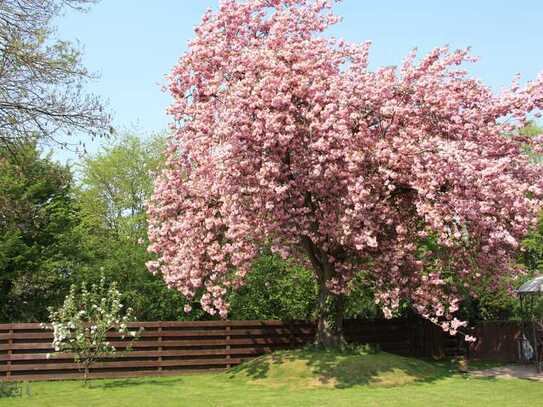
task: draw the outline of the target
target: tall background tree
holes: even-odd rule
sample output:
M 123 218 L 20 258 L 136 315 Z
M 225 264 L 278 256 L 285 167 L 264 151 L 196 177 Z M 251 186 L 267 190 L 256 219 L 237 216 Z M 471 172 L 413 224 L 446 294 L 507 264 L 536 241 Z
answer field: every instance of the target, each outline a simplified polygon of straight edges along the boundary
M 170 111 L 178 123 L 149 211 L 151 250 L 160 257 L 148 263 L 150 271 L 162 273 L 167 283 L 190 298 L 198 298 L 205 311 L 227 317 L 229 304 L 225 294 L 244 285 L 264 243 L 283 257 L 290 257 L 312 268 L 317 285 L 317 342 L 327 346 L 339 343 L 346 298 L 361 275 L 388 318 L 406 302 L 417 312 L 454 334 L 465 324 L 454 316 L 464 295 L 475 295 L 480 281 L 497 290 L 503 280 L 520 274 L 516 260 L 520 241 L 535 222 L 543 194 L 541 171 L 525 153 L 527 147 L 537 150 L 536 140 L 521 133 L 530 112 L 543 108 L 543 75 L 523 88 L 516 83 L 502 95 L 496 95 L 457 66 L 472 61 L 467 51 L 438 48 L 419 60 L 413 51 L 399 68 L 387 67 L 371 71 L 367 69 L 369 44 L 351 44 L 322 37 L 321 32 L 339 19 L 328 11 L 331 1 L 282 0 L 241 2 L 223 1 L 217 12 L 207 11 L 189 48 L 171 74 L 170 90 L 175 99 Z
M 83 10 L 94 1 L 90 0 L 1 0 L 0 5 L 0 143 L 8 147 L 18 142 L 32 138 L 36 138 L 42 141 L 74 145 L 79 143 L 74 137 L 69 137 L 74 133 L 96 137 L 110 134 L 109 117 L 104 111 L 102 102 L 96 97 L 84 92 L 83 85 L 93 76 L 81 65 L 81 52 L 70 43 L 55 38 L 53 19 L 67 7 Z
M 126 241 L 134 245 L 147 237 L 147 228 L 145 204 L 152 191 L 154 178 L 163 161 L 163 152 L 165 148 L 165 135 L 157 135 L 145 141 L 138 135 L 134 133 L 126 133 L 115 139 L 95 154 L 83 157 L 78 167 L 80 175 L 81 188 L 79 194 L 79 198 L 86 228 L 96 228 L 100 235 L 109 236 L 119 241 Z
M 0 321 L 45 321 L 47 316 L 47 306 L 60 304 L 73 276 L 79 268 L 81 257 L 80 235 L 75 231 L 80 219 L 72 194 L 72 176 L 68 168 L 52 161 L 49 157 L 40 157 L 40 152 L 34 143 L 18 144 L 15 151 L 0 146 Z

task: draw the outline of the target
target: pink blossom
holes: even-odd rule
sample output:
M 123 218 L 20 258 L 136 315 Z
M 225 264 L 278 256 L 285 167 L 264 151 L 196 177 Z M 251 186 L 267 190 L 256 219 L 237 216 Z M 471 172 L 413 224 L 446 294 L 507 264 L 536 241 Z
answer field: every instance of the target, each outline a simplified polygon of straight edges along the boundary
M 226 288 L 240 288 L 263 244 L 270 244 L 275 252 L 301 263 L 329 269 L 327 287 L 335 293 L 346 292 L 355 274 L 365 273 L 386 316 L 392 316 L 402 300 L 409 300 L 415 311 L 455 332 L 464 323 L 452 318 L 459 305 L 462 285 L 475 296 L 475 289 L 483 280 L 493 286 L 522 272 L 515 267 L 518 244 L 534 221 L 543 201 L 541 169 L 524 153 L 526 145 L 540 141 L 517 136 L 531 114 L 543 109 L 543 74 L 523 88 L 516 81 L 510 89 L 498 95 L 457 66 L 475 61 L 468 51 L 437 48 L 419 59 L 413 50 L 399 68 L 368 69 L 369 43 L 355 44 L 326 38 L 320 32 L 337 21 L 326 1 L 299 0 L 249 1 L 223 1 L 217 12 L 207 11 L 188 49 L 169 75 L 169 89 L 175 101 L 168 110 L 178 125 L 168 144 L 166 166 L 156 181 L 153 199 L 148 206 L 150 251 L 157 254 L 159 260 L 147 263 L 150 271 L 161 272 L 167 283 L 191 299 L 203 291 L 200 301 L 205 311 L 225 317 L 229 305 L 224 299 Z

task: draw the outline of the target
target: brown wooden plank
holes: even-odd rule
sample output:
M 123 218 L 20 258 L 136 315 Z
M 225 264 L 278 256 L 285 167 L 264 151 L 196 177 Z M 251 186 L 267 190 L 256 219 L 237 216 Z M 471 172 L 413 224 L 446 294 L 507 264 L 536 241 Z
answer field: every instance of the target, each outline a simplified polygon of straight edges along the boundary
M 232 348 L 228 351 L 225 349 L 207 349 L 185 350 L 139 351 L 135 350 L 130 352 L 117 352 L 111 355 L 106 355 L 101 359 L 122 358 L 130 358 L 157 357 L 161 356 L 165 357 L 178 356 L 197 356 L 246 354 L 253 355 L 274 351 L 274 346 L 263 346 L 261 347 L 254 347 Z M 51 353 L 48 358 L 46 353 L 27 353 L 23 354 L 12 354 L 11 361 L 53 360 L 66 359 L 72 359 L 75 355 L 71 353 Z M 7 355 L 0 355 L 0 361 L 6 361 L 8 357 Z
M 144 331 L 139 334 L 139 337 L 161 337 L 165 338 L 178 337 L 197 337 L 220 336 L 245 336 L 268 335 L 290 335 L 305 334 L 307 335 L 314 334 L 314 329 L 310 327 L 303 327 L 291 329 L 287 328 L 266 327 L 251 329 L 244 328 L 238 329 L 234 328 L 229 331 L 226 328 L 222 330 L 186 330 L 164 331 Z M 48 339 L 52 341 L 53 337 L 52 332 L 45 331 L 43 332 L 24 332 L 0 333 L 0 340 L 21 339 Z M 117 332 L 107 332 L 107 338 L 122 338 L 121 334 Z M 127 340 L 132 340 L 132 337 L 124 335 Z
M 224 339 L 198 340 L 176 340 L 154 341 L 146 341 L 144 340 L 136 341 L 131 345 L 135 348 L 152 347 L 157 347 L 162 346 L 163 348 L 172 347 L 195 346 L 226 346 L 227 344 L 234 345 L 256 345 L 279 344 L 299 344 L 305 342 L 311 338 L 311 335 L 300 335 L 295 337 L 283 337 L 279 336 L 275 337 L 247 338 L 237 338 L 227 341 Z M 14 350 L 48 350 L 53 351 L 50 343 L 46 342 L 37 343 L 33 342 L 31 343 L 13 343 L 10 347 Z M 123 348 L 131 343 L 127 341 L 111 341 L 111 344 L 117 348 Z M 0 344 L 0 350 L 7 350 L 10 345 L 4 344 Z
M 0 340 L 19 339 L 53 339 L 53 335 L 52 332 L 34 332 L 30 333 L 13 331 L 15 332 L 9 333 L 4 333 L 0 334 Z
M 0 324 L 0 330 L 7 330 L 11 329 L 16 330 L 20 330 L 43 329 L 42 324 L 43 323 L 13 323 L 9 324 Z M 51 324 L 45 324 L 45 326 L 49 326 Z
M 224 330 L 194 331 L 190 330 L 182 331 L 162 331 L 161 336 L 165 338 L 168 337 L 204 336 L 245 336 L 268 335 L 274 335 L 278 336 L 282 335 L 303 334 L 309 335 L 314 334 L 314 330 L 309 328 L 301 328 L 297 330 L 293 330 L 284 328 L 271 328 L 245 329 L 237 329 L 233 328 L 230 330 L 226 329 Z
M 142 361 L 125 361 L 103 362 L 97 362 L 92 365 L 91 370 L 98 369 L 123 369 L 132 368 L 155 367 L 172 367 L 193 366 L 226 365 L 230 363 L 235 364 L 241 363 L 242 358 L 233 358 L 228 360 L 225 358 L 210 358 L 208 359 L 188 359 L 166 360 L 160 361 L 156 360 Z M 29 372 L 45 370 L 75 370 L 79 368 L 79 365 L 75 363 L 40 363 L 38 364 L 15 364 L 10 367 L 12 372 L 19 371 Z M 7 371 L 8 367 L 0 365 L 0 371 Z
M 127 324 L 130 327 L 136 327 L 140 326 L 147 327 L 154 327 L 158 328 L 160 325 L 162 328 L 175 327 L 221 327 L 232 326 L 230 327 L 239 326 L 290 326 L 303 325 L 308 326 L 313 324 L 303 321 L 297 321 L 287 322 L 276 320 L 217 320 L 213 321 L 172 321 L 150 322 L 139 322 Z
M 8 331 L 13 329 L 13 324 L 11 323 L 7 323 L 5 324 L 0 324 L 0 331 Z
M 192 374 L 200 374 L 204 372 L 221 372 L 225 370 L 224 368 L 211 368 L 203 370 L 201 369 L 165 370 L 160 372 L 151 370 L 147 371 L 139 371 L 129 372 L 125 371 L 115 372 L 98 372 L 89 374 L 89 379 L 110 379 L 136 377 L 147 376 L 180 376 Z M 43 381 L 75 379 L 79 380 L 83 378 L 83 373 L 55 373 L 53 374 L 24 374 L 12 376 L 9 381 Z
M 137 322 L 126 324 L 132 328 L 136 327 L 153 328 L 157 328 L 160 326 L 163 328 L 178 327 L 182 328 L 199 327 L 224 327 L 229 326 L 233 327 L 242 326 L 253 326 L 257 327 L 264 326 L 271 326 L 275 327 L 280 326 L 311 326 L 312 324 L 306 321 L 287 321 L 287 322 L 275 320 L 215 320 L 213 321 L 161 321 Z M 41 323 L 13 323 L 11 324 L 0 324 L 0 330 L 7 330 L 11 329 L 15 330 L 29 330 L 33 329 L 38 330 L 43 329 Z M 45 326 L 50 326 L 50 324 L 45 324 Z
M 10 346 L 6 344 L 0 344 L 0 350 L 7 350 L 10 348 L 14 350 L 23 350 L 44 349 L 48 349 L 53 350 L 51 343 L 45 342 L 41 343 L 15 343 Z

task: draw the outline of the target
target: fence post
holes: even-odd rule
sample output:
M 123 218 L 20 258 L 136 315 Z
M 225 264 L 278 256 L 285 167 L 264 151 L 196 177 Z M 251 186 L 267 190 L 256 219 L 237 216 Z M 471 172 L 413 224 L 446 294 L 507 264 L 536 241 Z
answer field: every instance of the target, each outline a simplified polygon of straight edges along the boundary
M 158 349 L 159 353 L 158 360 L 159 362 L 158 371 L 162 371 L 162 367 L 161 363 L 163 359 L 162 358 L 162 350 L 163 350 L 162 346 L 159 346 Z M 158 342 L 161 343 L 162 341 L 162 322 L 160 322 L 158 329 Z
M 7 345 L 8 343 L 8 347 L 7 358 L 8 356 L 7 363 L 7 368 L 6 379 L 9 380 L 11 376 L 11 363 L 12 365 L 11 359 L 12 355 L 13 333 L 14 332 L 12 328 L 13 327 L 10 323 L 10 328 L 8 332 L 9 333 L 8 340 Z
M 231 366 L 231 363 L 229 363 L 230 359 L 231 359 L 230 350 L 231 349 L 230 342 L 231 337 L 230 334 L 231 327 L 230 326 L 229 321 L 226 321 L 226 328 L 225 326 L 226 334 L 226 356 L 227 362 L 226 367 L 228 370 Z

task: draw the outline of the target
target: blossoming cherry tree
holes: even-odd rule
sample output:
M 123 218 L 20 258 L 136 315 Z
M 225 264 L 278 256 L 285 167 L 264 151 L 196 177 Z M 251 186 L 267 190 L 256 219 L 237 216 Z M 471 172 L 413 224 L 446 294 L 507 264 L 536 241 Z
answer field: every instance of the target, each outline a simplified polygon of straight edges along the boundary
M 175 100 L 169 111 L 178 124 L 169 144 L 166 166 L 158 178 L 149 209 L 151 250 L 158 258 L 147 265 L 152 272 L 160 271 L 168 284 L 190 298 L 198 297 L 206 312 L 228 315 L 227 291 L 241 286 L 263 244 L 282 256 L 296 258 L 312 267 L 319 289 L 317 305 L 317 343 L 330 346 L 340 341 L 344 299 L 358 274 L 373 288 L 376 301 L 389 318 L 404 299 L 420 314 L 453 333 L 466 323 L 454 318 L 464 290 L 470 291 L 483 281 L 492 286 L 521 272 L 514 264 L 520 240 L 535 220 L 543 198 L 541 170 L 524 153 L 526 148 L 540 148 L 535 139 L 518 133 L 532 113 L 537 115 L 543 106 L 543 75 L 522 88 L 517 82 L 499 95 L 468 75 L 462 66 L 475 60 L 466 50 L 436 49 L 420 59 L 413 51 L 400 66 L 368 70 L 369 43 L 355 44 L 323 36 L 322 31 L 339 20 L 331 11 L 332 3 L 324 0 L 223 0 L 217 12 L 208 11 L 195 30 L 196 36 L 169 76 L 169 89 Z

